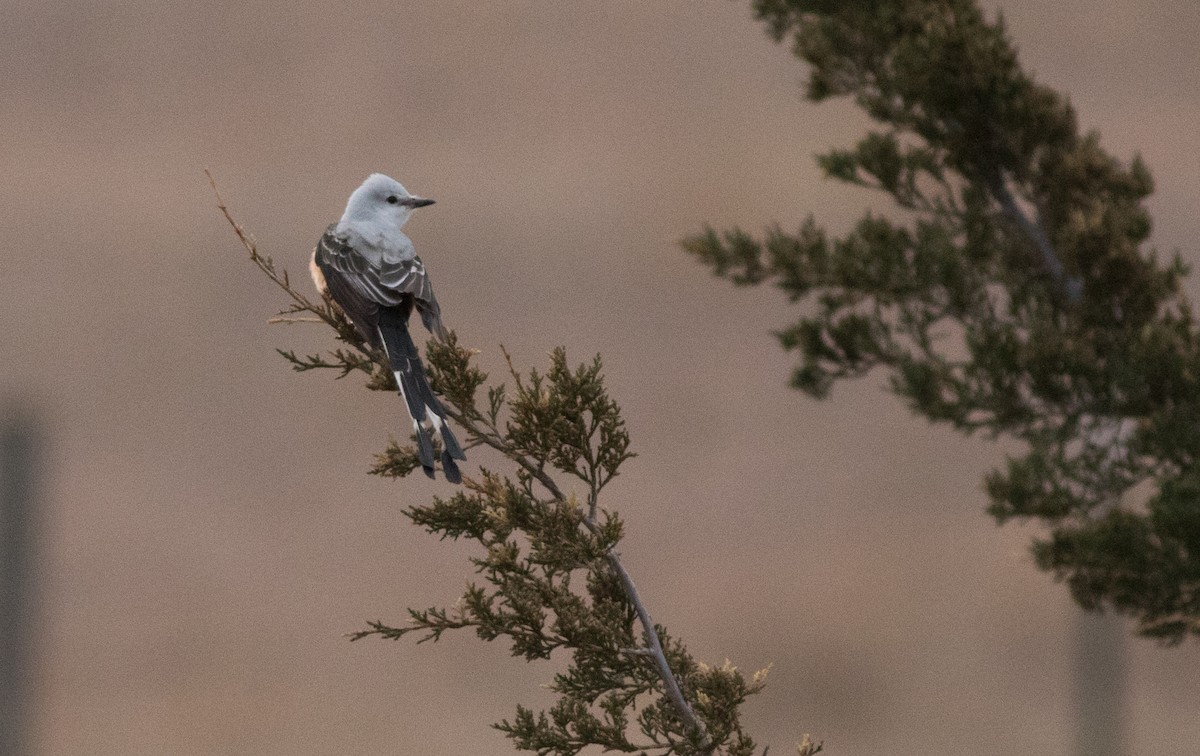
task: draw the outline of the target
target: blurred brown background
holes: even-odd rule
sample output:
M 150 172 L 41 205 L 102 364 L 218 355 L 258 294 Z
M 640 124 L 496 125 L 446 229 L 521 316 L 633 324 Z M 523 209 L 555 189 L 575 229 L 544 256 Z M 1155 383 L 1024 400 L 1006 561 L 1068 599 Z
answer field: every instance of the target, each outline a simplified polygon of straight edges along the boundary
M 812 154 L 855 139 L 864 122 L 845 102 L 812 107 L 800 97 L 803 66 L 765 36 L 744 2 L 152 2 L 7 1 L 0 10 L 0 201 L 5 239 L 0 286 L 0 397 L 42 408 L 50 452 L 40 522 L 33 743 L 37 754 L 472 754 L 512 752 L 488 723 L 544 701 L 550 665 L 527 665 L 467 634 L 432 645 L 345 642 L 368 619 L 402 620 L 404 608 L 452 601 L 467 580 L 466 548 L 438 543 L 412 527 L 399 511 L 449 487 L 416 479 L 395 483 L 365 476 L 372 453 L 405 424 L 399 399 L 288 369 L 273 347 L 317 351 L 331 342 L 319 327 L 266 325 L 283 300 L 250 265 L 216 208 L 201 169 L 212 168 L 233 211 L 269 253 L 299 276 L 315 240 L 369 171 L 385 171 L 438 203 L 407 227 L 432 273 L 449 324 L 496 369 L 500 342 L 530 366 L 560 343 L 579 361 L 601 351 L 639 453 L 608 496 L 630 523 L 625 555 L 654 613 L 706 660 L 751 669 L 774 663 L 767 691 L 746 708 L 751 733 L 783 755 L 809 730 L 834 754 L 1068 754 L 1076 745 L 1072 652 L 1077 614 L 1064 588 L 1035 570 L 1026 549 L 1033 527 L 996 527 L 984 513 L 980 480 L 1004 449 L 915 421 L 875 375 L 818 404 L 785 387 L 790 361 L 768 333 L 792 315 L 774 291 L 733 290 L 683 254 L 676 240 L 702 226 L 797 224 L 807 213 L 840 230 L 879 198 L 820 179 Z M 1070 97 L 1116 155 L 1143 154 L 1157 177 L 1155 245 L 1198 261 L 1200 7 L 1193 0 L 1009 1 L 1002 5 L 1026 67 Z M 1127 753 L 1200 753 L 1200 649 L 1128 640 L 1124 695 Z

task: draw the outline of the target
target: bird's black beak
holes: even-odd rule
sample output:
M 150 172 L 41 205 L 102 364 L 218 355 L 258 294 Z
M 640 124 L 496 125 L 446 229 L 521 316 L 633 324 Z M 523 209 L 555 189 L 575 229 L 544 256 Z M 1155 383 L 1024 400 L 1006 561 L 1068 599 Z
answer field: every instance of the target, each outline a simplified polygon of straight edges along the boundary
M 405 203 L 410 205 L 413 208 L 417 208 L 429 206 L 435 204 L 435 200 L 431 199 L 412 197 Z

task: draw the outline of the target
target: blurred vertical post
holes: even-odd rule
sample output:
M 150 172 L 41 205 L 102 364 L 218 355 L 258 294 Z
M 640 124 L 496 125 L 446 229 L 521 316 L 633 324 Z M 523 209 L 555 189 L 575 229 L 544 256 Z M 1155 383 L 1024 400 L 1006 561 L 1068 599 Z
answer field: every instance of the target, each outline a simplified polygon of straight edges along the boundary
M 1076 720 L 1077 728 L 1075 753 L 1079 756 L 1123 756 L 1126 752 L 1124 747 L 1125 685 L 1126 672 L 1124 627 L 1116 616 L 1080 611 L 1076 620 L 1074 653 Z
M 31 413 L 10 406 L 0 407 L 0 755 L 23 756 L 30 752 L 28 719 L 30 712 L 31 682 L 28 663 L 32 644 L 33 575 L 35 510 L 40 467 L 38 426 Z

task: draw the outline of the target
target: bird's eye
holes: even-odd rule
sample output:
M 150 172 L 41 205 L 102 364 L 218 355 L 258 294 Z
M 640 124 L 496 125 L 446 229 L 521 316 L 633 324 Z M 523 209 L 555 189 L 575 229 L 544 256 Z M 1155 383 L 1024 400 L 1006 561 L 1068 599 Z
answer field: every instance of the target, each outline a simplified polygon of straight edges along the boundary
M 393 205 L 398 203 L 398 197 L 394 195 L 389 195 L 386 200 L 389 204 L 393 204 Z

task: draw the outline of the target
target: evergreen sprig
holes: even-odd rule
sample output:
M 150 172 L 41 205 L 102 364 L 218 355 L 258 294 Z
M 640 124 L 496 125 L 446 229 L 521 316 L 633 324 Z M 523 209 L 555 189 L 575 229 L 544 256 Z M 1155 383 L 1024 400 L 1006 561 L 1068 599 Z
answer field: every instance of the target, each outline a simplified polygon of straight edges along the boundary
M 846 235 L 832 238 L 810 218 L 794 234 L 772 227 L 760 239 L 739 229 L 719 233 L 710 228 L 683 241 L 684 247 L 720 275 L 741 286 L 772 282 L 805 313 L 776 334 L 784 348 L 800 356 L 791 384 L 814 397 L 825 397 L 837 381 L 884 368 L 892 388 L 919 414 L 963 431 L 1018 439 L 1027 450 L 987 477 L 990 511 L 999 521 L 1033 517 L 1049 524 L 1049 536 L 1034 542 L 1037 564 L 1067 582 L 1078 602 L 1088 608 L 1112 607 L 1138 619 L 1140 633 L 1173 643 L 1200 631 L 1200 497 L 1194 481 L 1200 450 L 1200 336 L 1179 283 L 1187 270 L 1177 255 L 1164 259 L 1143 247 L 1151 228 L 1144 201 L 1153 188 L 1149 172 L 1138 157 L 1125 163 L 1105 153 L 1095 133 L 1081 134 L 1069 101 L 1023 72 L 1001 19 L 989 21 L 973 0 L 755 0 L 754 9 L 776 40 L 790 40 L 794 54 L 809 64 L 808 98 L 850 97 L 880 126 L 852 147 L 835 149 L 817 160 L 829 177 L 886 192 L 904 213 L 898 220 L 868 214 Z M 1156 491 L 1144 502 L 1129 493 L 1143 482 Z
M 572 370 L 561 347 L 551 352 L 549 369 L 520 375 L 509 362 L 512 387 L 492 386 L 484 411 L 477 400 L 488 377 L 470 362 L 473 355 L 452 340 L 428 350 L 429 374 L 472 444 L 492 446 L 518 466 L 514 478 L 483 470 L 478 478 L 466 477 L 464 492 L 405 510 L 411 521 L 439 537 L 474 540 L 480 551 L 470 560 L 480 580 L 469 585 L 452 609 L 410 610 L 407 625 L 391 626 L 378 621 L 353 636 L 398 639 L 416 632 L 421 640 L 437 639 L 448 630 L 472 627 L 482 640 L 507 640 L 512 654 L 533 661 L 563 650 L 570 655 L 570 666 L 547 686 L 559 696 L 558 703 L 540 714 L 520 706 L 514 719 L 496 724 L 519 748 L 548 754 L 573 754 L 592 744 L 616 751 L 674 754 L 755 754 L 755 742 L 742 730 L 738 711 L 744 699 L 762 688 L 762 676 L 747 680 L 732 666 L 715 671 L 698 663 L 658 624 L 650 634 L 641 623 L 642 608 L 617 552 L 624 525 L 617 513 L 599 507 L 599 491 L 617 475 L 620 464 L 633 456 L 619 408 L 605 390 L 599 357 Z M 372 471 L 390 477 L 409 475 L 417 464 L 414 446 L 392 444 Z M 555 476 L 577 480 L 584 498 L 564 493 Z
M 470 560 L 476 576 L 453 606 L 407 610 L 407 622 L 395 626 L 376 620 L 350 638 L 438 640 L 446 632 L 471 628 L 483 641 L 506 640 L 512 654 L 530 661 L 565 655 L 569 664 L 547 686 L 558 698 L 542 713 L 518 704 L 515 716 L 495 724 L 520 751 L 570 755 L 595 745 L 607 751 L 648 754 L 726 754 L 736 756 L 766 755 L 741 727 L 740 706 L 765 685 L 766 669 L 747 677 L 727 662 L 716 668 L 696 661 L 679 640 L 653 621 L 622 561 L 618 547 L 625 528 L 619 514 L 600 505 L 600 491 L 617 476 L 622 463 L 634 456 L 620 409 L 605 389 L 600 357 L 572 369 L 562 348 L 551 351 L 549 369 L 520 374 L 505 351 L 512 387 L 493 385 L 452 333 L 445 343 L 430 342 L 427 352 L 428 374 L 451 419 L 465 430 L 468 447 L 491 446 L 515 467 L 510 476 L 482 468 L 477 476 L 464 476 L 464 490 L 404 510 L 413 523 L 442 539 L 470 540 L 479 547 Z M 217 203 L 255 264 L 291 298 L 291 305 L 272 322 L 316 321 L 326 324 L 347 347 L 307 356 L 278 350 L 297 371 L 332 369 L 339 379 L 357 371 L 367 375 L 367 388 L 395 390 L 382 355 L 368 345 L 331 301 L 313 302 L 291 287 L 287 273 L 276 268 L 230 215 L 218 193 Z M 377 457 L 371 473 L 401 479 L 419 466 L 415 445 L 392 443 Z M 806 735 L 797 748 L 799 756 L 812 756 L 823 749 Z

